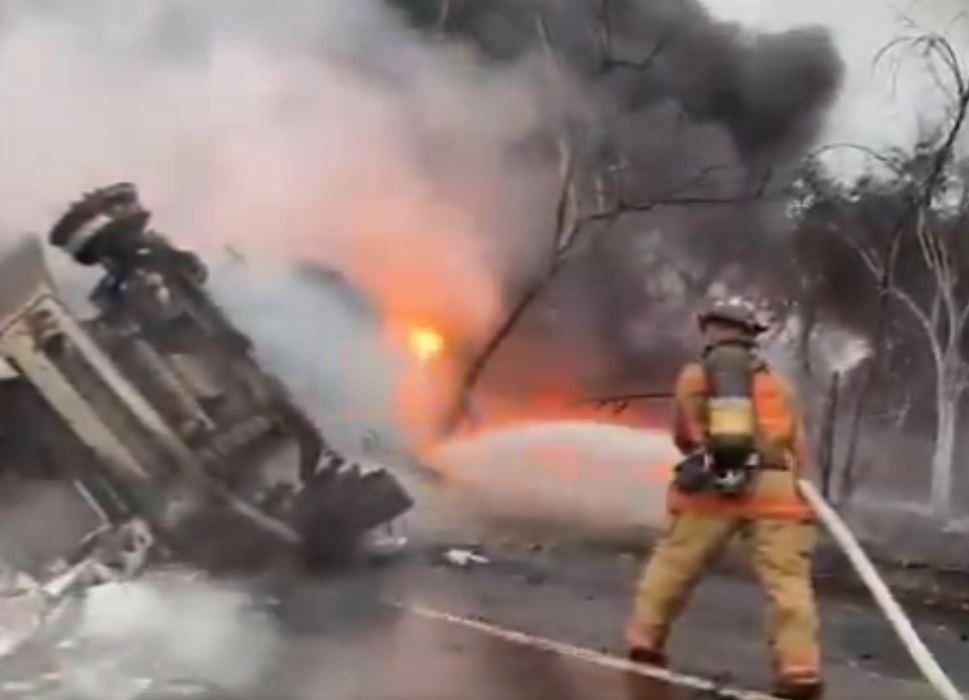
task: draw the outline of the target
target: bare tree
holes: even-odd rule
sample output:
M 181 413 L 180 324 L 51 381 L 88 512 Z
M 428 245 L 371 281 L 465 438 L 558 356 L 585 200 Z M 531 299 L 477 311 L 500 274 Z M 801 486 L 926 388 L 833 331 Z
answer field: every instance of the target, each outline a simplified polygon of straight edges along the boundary
M 458 428 L 468 411 L 472 394 L 484 371 L 495 354 L 513 332 L 526 313 L 556 277 L 573 249 L 577 237 L 589 218 L 578 216 L 575 198 L 575 160 L 573 151 L 566 140 L 560 138 L 560 193 L 556 209 L 552 238 L 552 248 L 546 265 L 525 288 L 516 302 L 469 365 L 462 378 L 454 407 L 446 418 L 444 429 L 446 434 L 451 434 Z
M 512 334 L 530 308 L 540 299 L 557 277 L 567 262 L 577 251 L 576 242 L 586 235 L 606 235 L 621 218 L 627 215 L 647 212 L 660 207 L 721 206 L 738 206 L 763 200 L 768 194 L 762 186 L 753 192 L 724 197 L 678 196 L 663 195 L 632 203 L 619 200 L 602 208 L 605 202 L 604 198 L 597 194 L 595 208 L 589 212 L 581 213 L 577 198 L 575 162 L 571 149 L 565 140 L 560 140 L 561 164 L 561 192 L 556 209 L 552 248 L 545 266 L 524 289 L 508 313 L 469 365 L 461 380 L 454 406 L 445 419 L 444 434 L 450 435 L 460 426 L 470 407 L 471 396 L 488 365 L 496 353 Z M 708 289 L 713 276 L 702 283 Z
M 894 282 L 887 291 L 914 319 L 929 351 L 935 375 L 936 434 L 932 463 L 931 505 L 933 514 L 944 519 L 950 515 L 952 482 L 956 434 L 961 401 L 969 385 L 969 363 L 963 352 L 966 327 L 969 320 L 969 295 L 959 283 L 960 266 L 953 256 L 951 233 L 931 223 L 929 212 L 922 210 L 918 216 L 914 234 L 920 254 L 933 286 L 931 294 L 923 295 Z M 869 272 L 879 281 L 884 277 L 888 261 L 882 260 L 877 251 L 850 241 Z
M 469 410 L 472 394 L 492 359 L 512 334 L 526 314 L 554 282 L 567 262 L 578 250 L 576 243 L 584 237 L 607 235 L 620 219 L 628 215 L 643 214 L 661 207 L 734 206 L 756 202 L 783 193 L 767 191 L 773 175 L 770 170 L 747 190 L 734 194 L 707 196 L 705 189 L 710 177 L 725 166 L 709 166 L 661 191 L 633 199 L 627 196 L 621 163 L 583 160 L 576 155 L 583 151 L 579 139 L 565 123 L 558 127 L 559 190 L 554 215 L 547 261 L 527 285 L 464 372 L 452 408 L 445 417 L 443 431 L 447 436 L 459 428 Z M 601 55 L 600 64 L 601 71 L 627 70 L 646 71 L 654 64 L 673 38 L 672 29 L 662 32 L 644 56 L 635 60 L 619 57 L 614 52 L 610 0 L 603 0 L 598 17 L 598 32 Z M 536 32 L 544 48 L 550 70 L 549 83 L 553 93 L 558 89 L 559 65 L 543 16 L 536 16 Z M 708 288 L 713 280 L 711 276 L 694 282 Z
M 937 33 L 923 33 L 894 40 L 879 53 L 879 59 L 897 48 L 913 49 L 924 59 L 937 84 L 950 99 L 950 122 L 933 154 L 931 166 L 916 196 L 912 198 L 882 250 L 874 258 L 869 250 L 863 258 L 867 267 L 878 276 L 881 302 L 873 345 L 875 353 L 862 380 L 850 429 L 844 473 L 849 476 L 853 470 L 868 398 L 882 367 L 882 348 L 888 323 L 889 299 L 899 299 L 914 315 L 930 340 L 930 347 L 936 368 L 938 433 L 933 457 L 932 510 L 940 518 L 949 514 L 956 423 L 958 416 L 958 401 L 966 387 L 960 387 L 958 392 L 944 383 L 963 372 L 953 364 L 966 323 L 965 312 L 956 294 L 957 275 L 953 272 L 944 243 L 940 246 L 927 215 L 944 184 L 946 168 L 951 164 L 956 144 L 969 116 L 969 72 L 950 42 Z M 926 310 L 915 303 L 911 295 L 895 288 L 895 271 L 905 232 L 914 221 L 919 244 L 936 281 L 938 302 L 934 301 L 926 319 Z M 937 324 L 952 321 L 956 323 L 943 327 Z M 947 305 L 943 313 L 936 310 Z

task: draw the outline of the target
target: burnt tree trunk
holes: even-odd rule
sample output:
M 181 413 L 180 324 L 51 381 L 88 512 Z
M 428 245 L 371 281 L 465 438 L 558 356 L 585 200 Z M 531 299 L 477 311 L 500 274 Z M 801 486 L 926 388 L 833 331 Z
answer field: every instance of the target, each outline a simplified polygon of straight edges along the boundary
M 831 500 L 833 493 L 832 485 L 835 455 L 837 419 L 839 410 L 840 374 L 836 372 L 832 375 L 826 404 L 821 433 L 819 437 L 819 465 L 821 476 L 822 493 L 826 500 Z

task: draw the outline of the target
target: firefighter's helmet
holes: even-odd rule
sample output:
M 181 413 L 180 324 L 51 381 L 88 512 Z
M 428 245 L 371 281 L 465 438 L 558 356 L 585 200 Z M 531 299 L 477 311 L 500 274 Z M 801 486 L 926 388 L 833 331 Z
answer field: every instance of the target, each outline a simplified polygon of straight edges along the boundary
M 754 335 L 758 335 L 768 330 L 768 326 L 758 317 L 756 308 L 752 302 L 742 297 L 730 297 L 711 302 L 698 316 L 698 320 L 701 330 L 711 321 L 716 321 L 735 326 Z

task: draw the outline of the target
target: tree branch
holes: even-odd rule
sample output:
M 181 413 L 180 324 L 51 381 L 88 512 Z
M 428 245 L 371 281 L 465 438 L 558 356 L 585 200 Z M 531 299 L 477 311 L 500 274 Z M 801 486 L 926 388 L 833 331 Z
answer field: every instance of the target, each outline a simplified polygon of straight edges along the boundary
M 643 72 L 649 69 L 671 42 L 674 37 L 675 33 L 671 28 L 659 38 L 651 51 L 645 57 L 640 60 L 636 61 L 625 59 L 617 58 L 612 55 L 606 55 L 603 59 L 601 67 L 603 72 L 607 72 L 619 68 L 628 69 Z
M 958 337 L 961 339 L 962 333 L 965 329 L 967 322 L 969 322 L 969 299 L 965 299 L 965 304 L 960 313 L 959 318 L 958 331 L 959 329 Z
M 749 204 L 770 199 L 774 196 L 773 193 L 766 197 L 760 194 L 731 197 L 711 197 L 697 196 L 675 197 L 662 197 L 635 203 L 622 202 L 608 210 L 589 215 L 586 220 L 593 221 L 612 221 L 631 213 L 645 213 L 661 207 L 718 206 L 724 206 Z
M 450 435 L 460 427 L 469 409 L 471 396 L 493 356 L 512 333 L 526 313 L 556 277 L 584 222 L 574 215 L 576 205 L 574 201 L 575 158 L 573 150 L 564 137 L 559 140 L 560 150 L 560 176 L 559 191 L 553 223 L 553 232 L 548 264 L 545 270 L 528 285 L 503 322 L 498 326 L 464 373 L 454 406 L 447 416 L 443 427 L 446 435 Z
M 653 47 L 645 57 L 637 61 L 619 58 L 615 57 L 612 27 L 612 0 L 603 0 L 598 15 L 602 40 L 602 57 L 600 63 L 600 72 L 606 73 L 619 68 L 641 71 L 647 71 L 667 47 L 675 36 L 675 31 L 671 26 L 661 35 Z
M 892 171 L 897 176 L 901 177 L 905 174 L 896 161 L 870 147 L 858 144 L 842 142 L 843 143 L 831 143 L 820 147 L 810 152 L 807 157 L 807 160 L 816 159 L 828 152 L 838 150 L 854 150 L 875 160 Z
M 946 136 L 935 153 L 931 170 L 923 183 L 921 196 L 911 200 L 896 224 L 886 247 L 886 264 L 881 276 L 879 312 L 873 342 L 876 352 L 859 387 L 859 396 L 852 419 L 851 431 L 844 469 L 846 475 L 852 473 L 858 444 L 860 428 L 868 395 L 880 368 L 880 357 L 877 350 L 882 344 L 887 322 L 889 290 L 893 284 L 894 271 L 901 246 L 902 235 L 912 216 L 930 205 L 940 184 L 946 165 L 952 157 L 956 141 L 965 124 L 969 110 L 969 93 L 961 66 L 957 60 L 950 66 L 957 75 L 956 83 L 960 90 L 955 107 L 955 115 Z M 878 53 L 875 60 L 878 61 L 894 48 L 905 42 L 897 40 L 890 43 Z M 922 39 L 931 37 L 930 47 L 940 45 L 938 35 L 922 35 Z M 951 45 L 942 39 L 940 44 L 951 49 Z
M 932 326 L 930 318 L 909 293 L 893 285 L 891 292 L 892 296 L 901 302 L 913 315 L 925 333 L 937 371 L 941 373 L 943 369 L 943 360 L 944 356 L 941 343 Z
M 908 309 L 924 332 L 938 373 L 942 371 L 943 354 L 941 344 L 934 328 L 930 314 L 923 310 L 909 293 L 893 284 L 889 289 L 890 295 L 899 301 Z M 853 240 L 847 237 L 842 237 L 845 243 L 858 254 L 865 266 L 876 280 L 881 278 L 883 274 L 883 266 L 871 252 L 865 250 Z
M 436 24 L 436 28 L 438 32 L 442 32 L 446 31 L 450 17 L 452 2 L 452 0 L 441 0 L 441 3 Z
M 619 395 L 598 397 L 587 397 L 579 399 L 574 402 L 574 405 L 595 404 L 597 408 L 604 408 L 608 406 L 613 406 L 614 412 L 618 414 L 626 410 L 631 402 L 640 401 L 668 401 L 674 398 L 674 392 L 670 391 L 659 391 L 657 392 L 650 392 L 623 394 Z
M 577 231 L 575 211 L 575 160 L 574 151 L 566 139 L 562 136 L 558 141 L 560 156 L 560 190 L 555 213 L 554 227 L 555 235 L 553 243 L 553 262 L 566 253 L 574 241 Z

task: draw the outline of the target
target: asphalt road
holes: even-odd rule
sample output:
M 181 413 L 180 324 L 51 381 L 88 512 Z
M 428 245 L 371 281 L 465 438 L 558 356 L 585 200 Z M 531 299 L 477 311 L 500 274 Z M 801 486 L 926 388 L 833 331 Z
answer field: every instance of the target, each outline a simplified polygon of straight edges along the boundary
M 379 571 L 362 572 L 324 583 L 308 583 L 289 589 L 280 604 L 281 619 L 294 627 L 290 639 L 302 638 L 298 646 L 313 659 L 334 653 L 328 641 L 316 656 L 320 629 L 331 628 L 334 620 L 343 619 L 340 639 L 351 638 L 368 627 L 370 601 L 379 600 L 407 606 L 416 606 L 487 621 L 501 627 L 617 655 L 622 654 L 621 633 L 629 609 L 629 593 L 640 567 L 635 557 L 582 547 L 549 549 L 534 545 L 485 549 L 491 563 L 464 569 L 441 563 L 433 546 Z M 598 698 L 627 697 L 630 689 L 616 690 L 625 681 L 622 673 L 594 673 L 533 656 L 528 650 L 447 630 L 438 641 L 450 653 L 431 653 L 421 662 L 422 651 L 433 647 L 424 631 L 412 632 L 407 621 L 392 634 L 379 628 L 374 637 L 386 641 L 376 648 L 349 646 L 347 666 L 361 668 L 363 677 L 382 673 L 379 668 L 421 669 L 416 675 L 446 684 L 465 677 L 469 680 L 441 697 L 423 689 L 410 697 L 478 698 L 483 684 L 490 697 L 555 698 Z M 751 580 L 716 574 L 705 581 L 673 637 L 671 651 L 675 669 L 716 679 L 734 686 L 768 691 L 771 681 L 762 629 L 761 595 Z M 850 700 L 917 699 L 933 697 L 882 618 L 863 600 L 823 600 L 825 657 L 831 699 Z M 919 632 L 962 688 L 969 688 L 969 668 L 966 664 L 968 619 L 919 619 Z M 522 664 L 558 687 L 521 681 Z M 369 698 L 406 696 L 336 693 L 325 697 Z M 525 694 L 515 695 L 505 687 L 510 683 Z M 298 682 L 292 698 L 324 697 L 298 694 Z M 650 692 L 665 698 L 654 684 Z M 469 663 L 477 670 L 465 674 Z
M 439 562 L 434 547 L 414 552 L 400 561 L 324 579 L 247 582 L 257 599 L 272 601 L 273 616 L 283 633 L 283 643 L 255 688 L 241 693 L 204 696 L 258 700 L 470 700 L 499 697 L 511 700 L 580 699 L 677 700 L 702 696 L 590 664 L 405 612 L 407 607 L 420 607 L 487 621 L 497 626 L 609 653 L 621 653 L 620 633 L 628 608 L 628 592 L 639 566 L 632 557 L 587 550 L 507 549 L 488 552 L 492 563 L 463 569 Z M 733 686 L 766 690 L 770 682 L 761 630 L 760 596 L 750 581 L 715 575 L 702 586 L 674 638 L 671 649 L 676 669 L 718 679 Z M 847 700 L 932 698 L 886 627 L 868 606 L 852 601 L 826 600 L 823 605 L 829 697 Z M 0 665 L 0 686 L 4 699 L 83 697 L 55 692 L 56 683 L 38 681 L 51 671 L 39 649 L 15 661 Z M 968 644 L 960 638 L 959 621 L 920 621 L 920 631 L 961 685 L 969 688 L 969 670 L 964 663 Z M 239 664 L 250 663 L 242 654 Z
M 621 657 L 621 635 L 641 561 L 620 542 L 553 539 L 547 527 L 466 532 L 445 523 L 445 527 L 412 533 L 412 545 L 401 557 L 379 564 L 364 564 L 330 576 L 280 575 L 234 579 L 266 611 L 281 641 L 267 661 L 263 652 L 242 642 L 230 662 L 246 666 L 262 663 L 254 684 L 233 692 L 210 691 L 200 694 L 159 690 L 138 695 L 123 689 L 112 695 L 64 689 L 65 657 L 38 644 L 0 662 L 1 700 L 171 700 L 188 697 L 231 700 L 470 700 L 501 698 L 511 700 L 682 700 L 709 696 L 647 680 L 588 662 L 406 612 L 411 608 L 429 609 Z M 712 678 L 731 686 L 767 691 L 771 681 L 762 627 L 762 598 L 752 578 L 722 571 L 706 578 L 676 631 L 670 649 L 675 670 Z M 825 660 L 831 700 L 920 700 L 935 697 L 920 679 L 887 624 L 865 599 L 823 598 Z M 922 615 L 916 621 L 919 632 L 960 686 L 969 690 L 969 620 L 963 615 Z M 444 561 L 445 550 L 464 545 L 475 547 L 489 562 L 460 568 Z

